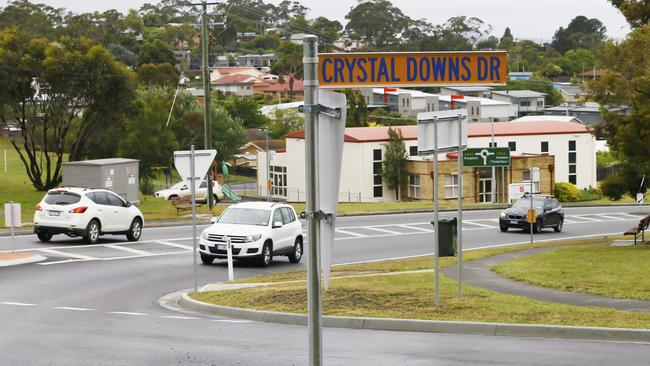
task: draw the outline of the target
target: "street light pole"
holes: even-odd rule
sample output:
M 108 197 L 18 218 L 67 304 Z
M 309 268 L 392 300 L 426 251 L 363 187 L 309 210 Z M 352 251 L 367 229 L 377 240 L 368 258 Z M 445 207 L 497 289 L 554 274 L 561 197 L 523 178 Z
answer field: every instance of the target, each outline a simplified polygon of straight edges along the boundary
M 265 132 L 266 132 L 265 136 L 266 162 L 266 177 L 267 197 L 267 201 L 271 202 L 270 201 L 271 199 L 270 190 L 271 187 L 270 182 L 271 177 L 270 170 L 270 162 L 269 141 L 269 133 L 268 128 L 264 128 Z
M 209 65 L 209 55 L 208 50 L 209 44 L 208 35 L 207 12 L 207 2 L 203 1 L 201 5 L 202 7 L 202 18 L 201 32 L 202 54 L 202 63 L 204 92 L 204 148 L 207 150 L 212 148 L 210 118 L 211 96 Z M 207 198 L 208 207 L 213 208 L 213 194 L 212 171 L 212 163 L 207 175 L 207 187 L 208 191 Z

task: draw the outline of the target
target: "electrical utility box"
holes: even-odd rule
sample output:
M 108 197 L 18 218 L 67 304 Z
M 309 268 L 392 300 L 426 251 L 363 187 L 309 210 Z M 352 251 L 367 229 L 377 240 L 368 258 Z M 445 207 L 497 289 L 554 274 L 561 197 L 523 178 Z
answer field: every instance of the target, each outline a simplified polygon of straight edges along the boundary
M 67 187 L 76 187 L 100 189 L 107 189 L 117 194 L 126 200 L 134 204 L 139 204 L 139 160 L 119 158 L 111 158 L 107 159 L 101 159 L 69 162 L 63 164 L 62 177 L 62 186 Z

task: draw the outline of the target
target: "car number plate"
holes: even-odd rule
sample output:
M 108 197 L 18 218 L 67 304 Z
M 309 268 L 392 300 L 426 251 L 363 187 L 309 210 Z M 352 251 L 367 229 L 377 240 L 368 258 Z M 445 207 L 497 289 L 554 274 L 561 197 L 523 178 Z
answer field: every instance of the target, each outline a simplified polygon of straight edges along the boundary
M 60 216 L 60 213 L 62 212 L 58 211 L 49 211 L 49 216 L 58 216 L 56 217 Z
M 226 250 L 226 245 L 217 245 L 217 250 Z
M 514 221 L 510 221 L 511 224 L 518 224 L 518 222 L 513 220 Z

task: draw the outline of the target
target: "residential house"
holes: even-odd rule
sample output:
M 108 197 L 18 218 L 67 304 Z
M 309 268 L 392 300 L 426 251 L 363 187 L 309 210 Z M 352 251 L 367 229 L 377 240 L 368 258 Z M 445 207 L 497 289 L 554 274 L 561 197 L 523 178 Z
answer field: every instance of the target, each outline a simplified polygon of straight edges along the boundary
M 440 88 L 440 95 L 459 95 L 473 97 L 486 98 L 490 98 L 493 87 L 477 86 L 468 87 L 458 86 L 446 86 Z
M 265 74 L 260 71 L 254 67 L 250 66 L 235 66 L 233 67 L 216 67 L 211 73 L 210 77 L 211 81 L 217 80 L 224 76 L 231 75 L 246 75 L 258 78 L 262 77 Z
M 526 80 L 526 81 L 531 79 L 533 74 L 532 72 L 509 72 L 509 80 L 514 80 L 512 81 L 519 80 Z
M 265 67 L 269 67 L 278 60 L 277 54 L 247 54 L 243 55 L 237 56 L 237 66 L 251 66 L 257 68 Z
M 243 97 L 248 97 L 254 94 L 253 86 L 258 79 L 252 76 L 241 74 L 235 74 L 231 75 L 225 75 L 218 79 L 211 82 L 213 89 L 228 95 L 235 95 Z
M 293 99 L 301 100 L 304 99 L 304 86 L 302 80 L 293 79 L 293 88 L 291 91 L 290 76 L 284 76 L 283 79 L 284 83 L 279 80 L 266 80 L 262 83 L 255 85 L 255 93 L 259 93 L 267 97 L 279 100 L 286 98 L 290 98 L 293 92 Z
M 555 83 L 554 86 L 560 93 L 565 103 L 572 105 L 575 105 L 584 102 L 589 93 L 581 86 L 569 83 Z
M 529 90 L 509 90 L 505 91 L 492 91 L 492 99 L 495 100 L 510 103 L 518 107 L 518 116 L 522 116 L 531 113 L 542 113 L 545 106 L 545 95 L 547 94 Z
M 439 96 L 439 110 L 443 111 L 446 110 L 465 109 L 471 111 L 477 110 L 474 112 L 470 112 L 470 122 L 502 122 L 509 121 L 517 117 L 518 113 L 518 109 L 517 105 L 508 102 L 485 98 L 469 97 L 464 97 L 460 99 L 452 99 L 451 95 Z
M 512 168 L 497 168 L 497 199 L 505 203 L 508 184 L 527 181 L 530 167 L 539 167 L 542 175 L 542 192 L 550 194 L 555 182 L 571 182 L 582 188 L 596 185 L 596 139 L 583 124 L 550 120 L 534 122 L 471 123 L 468 127 L 468 146 L 476 148 L 490 146 L 493 130 L 496 146 L 510 148 L 513 159 Z M 389 141 L 388 127 L 362 127 L 345 129 L 339 201 L 368 202 L 391 201 L 396 199 L 395 193 L 386 186 L 380 175 L 381 164 L 384 160 L 386 146 Z M 272 193 L 275 198 L 299 202 L 305 201 L 305 152 L 304 130 L 286 134 L 286 152 L 276 154 L 270 161 L 271 176 L 275 183 Z M 401 130 L 409 157 L 409 182 L 406 196 L 416 199 L 430 199 L 431 195 L 426 190 L 430 183 L 432 156 L 419 156 L 417 144 L 417 125 L 391 127 Z M 464 202 L 485 202 L 491 200 L 491 169 L 480 169 L 468 168 L 463 171 L 465 177 Z M 454 192 L 458 190 L 454 154 L 440 153 L 439 158 L 442 168 L 438 177 L 440 184 L 440 197 L 451 199 L 455 197 Z M 260 153 L 258 159 L 258 181 L 264 182 L 266 154 Z M 266 194 L 266 189 L 262 186 L 262 195 Z

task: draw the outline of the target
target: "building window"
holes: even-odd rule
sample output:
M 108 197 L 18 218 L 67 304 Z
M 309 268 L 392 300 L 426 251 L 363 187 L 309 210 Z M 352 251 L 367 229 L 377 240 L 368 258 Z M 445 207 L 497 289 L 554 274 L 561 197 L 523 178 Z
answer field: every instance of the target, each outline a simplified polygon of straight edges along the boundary
M 374 149 L 373 152 L 373 197 L 377 198 L 378 197 L 383 197 L 383 187 L 381 174 L 382 168 L 382 149 Z
M 508 142 L 508 146 L 511 152 L 517 151 L 516 150 L 516 142 L 512 141 L 510 142 Z
M 568 178 L 570 183 L 577 184 L 577 154 L 576 141 L 572 140 L 568 142 L 569 147 L 568 158 L 568 165 L 569 173 Z
M 458 196 L 458 175 L 456 174 L 449 174 L 444 176 L 444 195 L 446 199 L 457 198 Z
M 410 146 L 409 149 L 409 156 L 418 156 L 418 146 L 416 145 L 414 146 Z
M 531 177 L 530 174 L 530 170 L 528 169 L 524 170 L 522 170 L 522 182 L 525 182 L 530 181 Z
M 271 174 L 271 179 L 273 183 L 272 189 L 271 191 L 272 195 L 286 197 L 287 195 L 287 172 L 286 167 L 274 166 L 270 166 Z
M 412 198 L 420 198 L 420 176 L 418 175 L 409 175 L 409 197 Z
M 531 106 L 531 102 L 529 101 L 521 101 L 520 104 L 521 107 L 529 107 Z
M 548 154 L 549 150 L 549 148 L 548 141 L 542 141 L 541 144 L 541 153 L 546 154 Z
M 544 101 L 540 101 L 542 100 L 538 101 L 537 102 L 537 107 L 542 108 L 544 107 Z
M 497 142 L 489 142 L 489 147 L 497 147 Z

